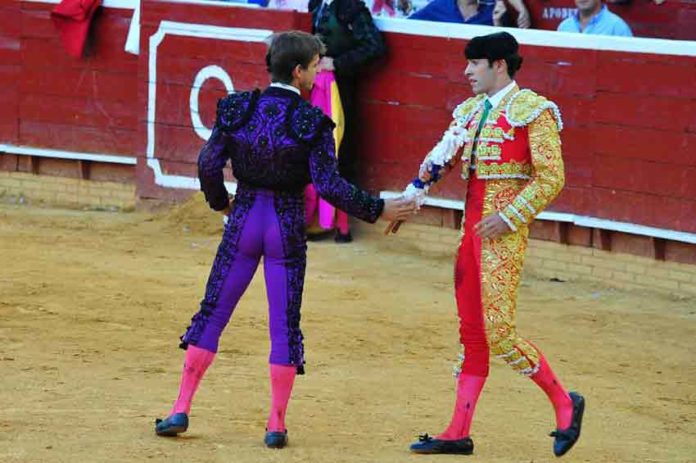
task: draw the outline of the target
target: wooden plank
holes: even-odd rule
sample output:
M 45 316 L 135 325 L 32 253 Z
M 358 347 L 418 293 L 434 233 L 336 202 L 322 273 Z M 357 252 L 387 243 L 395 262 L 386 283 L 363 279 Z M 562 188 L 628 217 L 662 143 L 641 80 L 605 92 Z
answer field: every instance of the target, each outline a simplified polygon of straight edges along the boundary
M 92 163 L 89 161 L 82 160 L 78 160 L 77 163 L 78 164 L 79 178 L 83 180 L 89 180 L 90 178 L 90 168 Z
M 436 108 L 445 108 L 451 95 L 447 80 L 428 75 L 409 73 L 402 73 L 397 70 L 393 70 L 389 72 L 382 72 L 365 82 L 360 88 L 366 92 L 368 98 L 373 101 L 390 102 L 397 102 L 401 105 L 415 105 Z
M 212 65 L 218 65 L 229 75 L 236 90 L 247 90 L 266 87 L 271 81 L 264 67 L 259 64 L 243 63 L 235 63 L 220 59 L 198 60 L 190 60 L 170 57 L 160 59 L 158 55 L 157 70 L 157 84 L 168 83 L 188 86 L 192 86 L 195 78 L 199 71 L 205 67 Z M 149 74 L 145 73 L 145 79 L 149 80 Z M 210 79 L 210 82 L 214 82 L 218 79 Z
M 605 188 L 610 188 L 618 190 L 649 193 L 659 196 L 666 196 L 672 198 L 694 198 L 695 188 L 690 186 L 693 182 L 693 176 L 696 172 L 696 168 L 686 168 L 681 165 L 646 161 L 639 159 L 633 159 L 626 157 L 615 157 L 603 155 L 595 155 L 593 166 L 593 185 Z
M 592 196 L 592 207 L 586 215 L 612 220 L 640 224 L 654 227 L 691 232 L 696 232 L 696 215 L 688 215 L 696 213 L 696 201 L 646 193 L 623 191 L 594 187 L 591 192 Z
M 603 124 L 597 123 L 592 129 L 593 151 L 598 154 L 605 155 L 685 165 L 696 165 L 696 157 L 684 155 L 689 151 L 689 147 L 696 149 L 696 135 L 691 135 L 683 132 L 670 130 L 649 128 L 637 129 L 631 127 Z
M 53 123 L 39 122 L 27 120 L 21 120 L 19 127 L 19 144 L 28 146 L 43 147 L 61 150 L 94 153 L 99 153 L 132 156 L 136 153 L 136 132 L 132 130 L 109 127 L 105 128 Z
M 112 72 L 137 74 L 137 59 L 136 55 L 126 54 L 122 49 L 125 40 L 111 39 L 110 49 L 101 41 L 100 47 L 94 52 L 92 57 L 76 59 L 67 55 L 58 39 L 45 39 L 28 37 L 21 40 L 21 55 L 23 65 L 31 69 L 51 69 L 55 70 L 63 68 L 72 69 L 81 69 L 85 68 Z
M 104 128 L 116 128 L 136 130 L 137 118 L 131 102 L 109 101 L 99 102 L 89 99 L 80 99 L 49 95 L 39 95 L 23 94 L 20 98 L 20 108 L 19 112 L 22 122 L 27 121 Z
M 607 230 L 595 229 L 594 228 L 593 233 L 592 243 L 594 248 L 600 249 L 604 251 L 612 251 L 612 236 L 615 234 Z M 616 235 L 621 235 L 620 233 L 616 233 Z
M 19 89 L 22 94 L 59 96 L 68 98 L 85 99 L 102 102 L 111 101 L 121 101 L 130 103 L 137 99 L 137 77 L 129 73 L 115 73 L 103 70 L 84 69 L 64 69 L 52 70 L 48 68 L 29 68 L 22 71 L 22 78 L 19 82 Z
M 178 162 L 186 164 L 191 164 L 196 163 L 198 154 L 205 142 L 199 137 L 195 133 L 190 127 L 185 127 L 160 124 L 156 125 L 155 150 L 155 157 L 159 159 Z
M 628 94 L 620 94 L 598 93 L 595 105 L 595 116 L 597 122 L 639 128 L 656 128 L 671 131 L 685 131 L 694 116 L 694 103 L 690 100 L 672 97 L 650 98 L 637 98 Z
M 16 4 L 2 4 L 0 7 L 0 63 L 3 65 L 16 65 L 20 64 L 21 60 L 20 48 L 21 44 L 20 39 L 20 22 L 21 12 Z
M 187 86 L 175 85 L 159 85 L 157 91 L 157 99 L 156 116 L 155 121 L 158 123 L 191 127 L 191 113 L 190 102 L 191 88 Z M 211 129 L 215 116 L 217 102 L 220 98 L 226 95 L 226 91 L 222 90 L 217 82 L 211 79 L 200 91 L 198 101 L 198 111 L 201 113 L 203 122 Z M 209 85 L 214 88 L 209 88 Z
M 0 171 L 7 171 L 12 172 L 17 171 L 18 167 L 18 156 L 11 154 L 3 153 L 0 157 Z
M 224 6 L 199 4 L 174 4 L 149 0 L 143 0 L 142 5 L 141 24 L 157 27 L 161 20 L 200 24 L 206 24 L 227 27 L 239 27 L 269 29 L 277 31 L 289 30 L 297 28 L 296 12 L 267 9 L 252 9 L 229 6 Z M 312 24 L 307 21 L 300 21 L 308 27 Z M 308 33 L 310 28 L 305 29 Z
M 21 67 L 12 65 L 8 66 L 0 65 L 0 103 L 0 136 L 0 142 L 14 143 L 18 140 L 19 104 L 19 96 L 16 83 L 19 79 Z
M 597 89 L 601 91 L 627 95 L 632 98 L 641 99 L 647 97 L 668 97 L 696 99 L 696 57 L 686 57 L 676 60 L 672 57 L 651 55 L 643 56 L 626 53 L 619 54 L 613 53 L 601 53 L 597 73 Z
M 683 243 L 672 241 L 667 241 L 665 247 L 665 260 L 675 262 L 696 265 L 696 245 L 693 244 Z

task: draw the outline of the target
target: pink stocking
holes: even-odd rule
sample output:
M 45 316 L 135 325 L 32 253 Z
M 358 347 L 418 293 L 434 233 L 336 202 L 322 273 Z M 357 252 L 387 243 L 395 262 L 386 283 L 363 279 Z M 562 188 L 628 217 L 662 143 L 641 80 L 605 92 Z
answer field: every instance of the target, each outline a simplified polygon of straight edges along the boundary
M 570 426 L 572 418 L 573 406 L 572 401 L 568 393 L 557 378 L 544 357 L 541 357 L 538 372 L 530 377 L 545 392 L 552 403 L 555 411 L 557 428 L 562 430 L 566 429 Z
M 349 233 L 349 227 L 348 216 L 345 212 L 338 210 L 337 213 L 337 225 L 339 233 L 345 235 Z
M 186 353 L 184 367 L 182 373 L 179 395 L 173 407 L 171 414 L 182 413 L 190 414 L 191 403 L 202 378 L 215 356 L 215 353 L 189 344 Z
M 286 430 L 285 423 L 285 415 L 292 390 L 297 369 L 295 366 L 289 365 L 270 364 L 271 394 L 271 409 L 267 425 L 267 430 L 270 431 L 282 432 Z
M 485 383 L 486 377 L 480 376 L 468 375 L 461 373 L 458 380 L 457 395 L 455 409 L 449 426 L 444 432 L 436 437 L 437 439 L 448 440 L 458 440 L 469 436 L 471 424 L 478 398 Z

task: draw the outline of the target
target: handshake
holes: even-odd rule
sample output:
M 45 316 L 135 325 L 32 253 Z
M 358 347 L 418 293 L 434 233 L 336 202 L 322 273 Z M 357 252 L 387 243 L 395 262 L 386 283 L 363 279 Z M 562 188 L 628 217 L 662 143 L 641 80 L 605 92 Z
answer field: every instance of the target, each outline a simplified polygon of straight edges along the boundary
M 421 166 L 419 177 L 413 180 L 399 197 L 391 199 L 385 200 L 385 206 L 381 218 L 391 221 L 383 233 L 386 235 L 396 233 L 401 225 L 411 214 L 416 213 L 424 202 L 429 187 L 433 180 L 433 169 L 436 177 L 440 171 L 440 166 Z
M 403 195 L 395 198 L 386 199 L 385 202 L 383 211 L 380 217 L 381 218 L 390 222 L 385 230 L 384 234 L 396 233 L 400 225 L 411 215 L 418 211 L 418 207 L 416 199 L 412 197 L 410 198 Z

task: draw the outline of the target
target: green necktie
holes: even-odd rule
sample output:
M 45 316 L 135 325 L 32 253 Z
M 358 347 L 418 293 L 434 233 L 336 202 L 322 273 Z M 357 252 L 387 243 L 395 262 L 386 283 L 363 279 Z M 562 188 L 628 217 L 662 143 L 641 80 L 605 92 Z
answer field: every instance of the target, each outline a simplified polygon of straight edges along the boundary
M 483 127 L 492 108 L 492 105 L 487 98 L 484 102 L 484 110 L 481 117 L 475 136 L 474 140 L 474 144 L 472 152 L 475 156 L 479 136 Z M 472 159 L 472 166 L 476 165 L 475 164 L 475 159 Z
M 492 105 L 488 99 L 486 99 L 484 103 L 484 110 L 481 117 L 475 136 L 475 140 L 477 141 L 481 131 L 486 121 L 491 109 L 492 109 Z

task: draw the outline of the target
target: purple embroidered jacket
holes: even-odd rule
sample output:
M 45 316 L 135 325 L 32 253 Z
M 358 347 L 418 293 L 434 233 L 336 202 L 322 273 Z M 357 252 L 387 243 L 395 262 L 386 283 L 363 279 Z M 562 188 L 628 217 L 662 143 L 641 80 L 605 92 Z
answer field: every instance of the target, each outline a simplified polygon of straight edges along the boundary
M 383 200 L 374 197 L 348 182 L 338 174 L 333 135 L 334 124 L 320 109 L 313 107 L 292 91 L 270 86 L 264 92 L 256 91 L 229 95 L 218 102 L 217 117 L 211 137 L 202 149 L 198 160 L 199 180 L 207 201 L 214 210 L 221 210 L 228 206 L 228 193 L 223 182 L 223 169 L 229 158 L 241 190 L 259 188 L 276 191 L 280 193 L 301 196 L 307 183 L 313 183 L 322 197 L 337 207 L 356 217 L 371 223 L 375 222 L 381 214 L 384 204 Z

